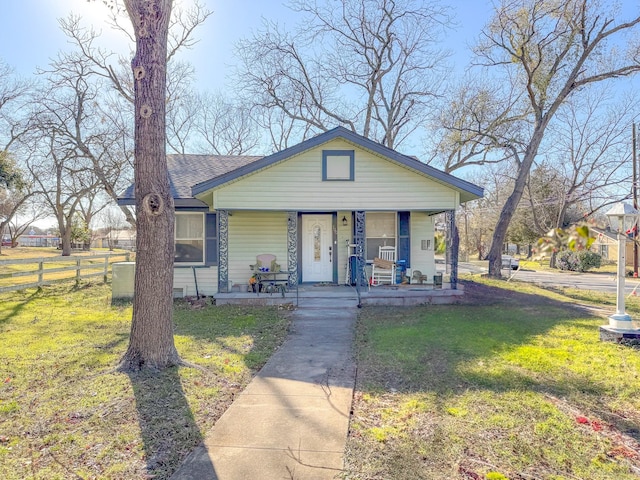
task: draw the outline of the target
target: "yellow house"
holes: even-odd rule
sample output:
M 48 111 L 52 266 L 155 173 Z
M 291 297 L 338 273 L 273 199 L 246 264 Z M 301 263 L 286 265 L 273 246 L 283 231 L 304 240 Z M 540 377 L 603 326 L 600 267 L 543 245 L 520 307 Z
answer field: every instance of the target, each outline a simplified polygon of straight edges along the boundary
M 377 257 L 380 246 L 395 247 L 395 259 L 404 261 L 408 271 L 419 270 L 426 276 L 435 275 L 434 240 L 435 214 L 456 209 L 460 204 L 483 196 L 482 188 L 427 165 L 341 127 L 337 127 L 294 146 L 265 157 L 197 155 L 171 155 L 167 157 L 170 180 L 176 207 L 175 241 L 176 245 L 174 285 L 179 295 L 211 295 L 228 292 L 234 284 L 247 284 L 258 254 L 274 254 L 283 270 L 288 272 L 290 284 L 315 282 L 346 283 L 350 257 L 356 252 L 363 265 Z M 119 199 L 122 204 L 133 204 L 133 186 Z
M 611 231 L 594 228 L 595 238 L 596 238 L 591 247 L 591 251 L 598 253 L 602 256 L 603 260 L 617 262 L 618 254 L 618 246 L 617 235 Z M 634 243 L 632 239 L 628 239 L 625 243 L 626 248 L 625 253 L 625 262 L 626 266 L 634 266 L 634 261 L 633 257 L 634 251 Z

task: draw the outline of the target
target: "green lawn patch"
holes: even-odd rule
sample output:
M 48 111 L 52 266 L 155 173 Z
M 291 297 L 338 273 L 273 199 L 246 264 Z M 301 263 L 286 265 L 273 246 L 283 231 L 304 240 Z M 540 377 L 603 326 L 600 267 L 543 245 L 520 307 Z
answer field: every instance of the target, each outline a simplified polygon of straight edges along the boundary
M 551 268 L 549 265 L 549 259 L 547 258 L 539 260 L 524 259 L 520 258 L 520 268 L 524 270 L 543 271 L 554 272 L 558 272 L 562 270 L 555 268 Z M 604 274 L 609 273 L 615 275 L 617 271 L 617 266 L 616 262 L 602 260 L 602 264 L 599 268 L 595 268 L 588 270 L 588 273 L 602 273 Z
M 360 316 L 357 337 L 358 381 L 346 459 L 348 478 L 439 479 L 613 479 L 640 479 L 640 351 L 599 341 L 598 327 L 607 321 L 578 308 L 560 292 L 547 292 L 531 285 L 488 281 L 466 285 L 470 296 L 462 305 L 417 307 L 409 309 L 364 308 Z
M 0 455 L 0 470 L 3 480 L 33 479 L 110 479 L 167 478 L 227 408 L 236 392 L 240 392 L 286 336 L 288 319 L 275 308 L 206 307 L 197 310 L 184 303 L 177 303 L 174 312 L 176 346 L 182 358 L 203 368 L 174 368 L 158 374 L 143 373 L 126 375 L 113 370 L 127 346 L 131 317 L 131 305 L 110 306 L 110 285 L 87 285 L 76 288 L 70 283 L 52 287 L 0 295 Z

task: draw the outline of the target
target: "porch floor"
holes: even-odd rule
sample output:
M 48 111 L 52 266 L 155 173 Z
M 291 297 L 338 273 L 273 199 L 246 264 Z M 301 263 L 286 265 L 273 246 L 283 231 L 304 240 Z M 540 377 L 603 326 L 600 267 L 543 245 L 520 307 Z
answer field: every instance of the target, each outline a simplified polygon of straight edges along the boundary
M 216 305 L 234 304 L 255 305 L 278 305 L 283 304 L 308 305 L 334 298 L 353 301 L 354 306 L 358 306 L 358 295 L 355 287 L 346 285 L 308 284 L 303 284 L 298 286 L 298 291 L 292 290 L 286 293 L 284 297 L 279 292 L 258 294 L 246 292 L 217 293 L 214 297 Z M 443 283 L 442 288 L 435 288 L 431 285 L 380 285 L 369 289 L 365 286 L 361 290 L 361 305 L 400 306 L 409 306 L 429 304 L 452 304 L 457 302 L 464 293 L 463 285 L 458 284 L 456 290 L 451 289 L 450 283 Z

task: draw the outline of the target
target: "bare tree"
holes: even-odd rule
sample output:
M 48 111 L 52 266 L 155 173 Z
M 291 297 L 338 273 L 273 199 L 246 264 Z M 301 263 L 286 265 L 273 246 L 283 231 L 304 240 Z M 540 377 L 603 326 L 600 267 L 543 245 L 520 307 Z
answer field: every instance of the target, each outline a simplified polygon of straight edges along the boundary
M 249 109 L 236 102 L 228 100 L 219 94 L 204 93 L 192 99 L 197 105 L 193 108 L 196 120 L 195 130 L 200 140 L 198 150 L 204 153 L 212 153 L 218 155 L 240 155 L 248 153 L 255 149 L 259 144 L 258 125 L 253 121 Z
M 292 9 L 302 14 L 303 19 L 297 31 L 291 34 L 282 31 L 277 24 L 268 24 L 251 38 L 239 43 L 236 50 L 243 64 L 238 73 L 239 88 L 262 109 L 279 111 L 297 124 L 297 131 L 304 138 L 339 124 L 395 149 L 426 119 L 432 99 L 441 94 L 446 54 L 440 47 L 439 40 L 450 25 L 448 9 L 433 2 L 424 3 L 412 0 L 329 0 L 321 4 L 298 1 L 291 2 Z
M 6 63 L 0 60 L 0 232 L 3 232 L 10 223 L 23 208 L 33 194 L 32 184 L 27 179 L 23 170 L 23 166 L 18 160 L 23 158 L 22 152 L 15 151 L 26 130 L 26 112 L 30 111 L 27 106 L 33 87 L 33 83 L 17 77 Z
M 14 143 L 24 134 L 25 128 L 25 123 L 23 118 L 21 118 L 20 112 L 25 110 L 25 103 L 29 101 L 29 96 L 33 87 L 33 83 L 24 79 L 16 77 L 10 66 L 5 63 L 0 58 L 0 152 L 7 152 L 11 150 Z M 2 166 L 0 162 L 0 180 L 2 177 Z
M 468 75 L 457 85 L 452 86 L 452 94 L 441 108 L 432 125 L 433 137 L 439 139 L 436 143 L 426 145 L 428 156 L 428 163 L 436 163 L 445 171 L 449 173 L 464 167 L 484 166 L 505 163 L 513 160 L 524 151 L 528 128 L 522 128 L 527 118 L 526 106 L 522 101 L 522 93 L 514 91 L 510 84 L 502 84 L 485 80 Z
M 500 212 L 513 186 L 514 179 L 510 174 L 510 169 L 500 165 L 489 163 L 483 168 L 474 172 L 474 182 L 484 186 L 484 196 L 476 201 L 465 203 L 458 212 L 456 225 L 460 225 L 461 245 L 468 256 L 477 251 L 478 259 L 485 259 L 488 252 L 491 237 Z M 446 233 L 450 235 L 451 231 Z
M 91 233 L 91 226 L 96 216 L 100 214 L 104 209 L 108 207 L 109 203 L 101 190 L 96 189 L 96 190 L 88 192 L 83 199 L 83 201 L 79 203 L 78 208 L 77 216 L 84 224 L 89 232 Z
M 252 118 L 262 131 L 268 135 L 271 147 L 274 152 L 284 150 L 292 143 L 294 139 L 305 138 L 305 133 L 300 131 L 295 120 L 289 117 L 284 111 L 259 107 L 255 107 L 250 110 Z
M 133 181 L 133 134 L 131 127 L 133 120 L 134 84 L 130 75 L 129 62 L 124 57 L 98 46 L 99 34 L 90 28 L 82 27 L 81 18 L 72 15 L 60 21 L 60 27 L 75 46 L 75 51 L 59 55 L 58 59 L 51 65 L 54 72 L 66 71 L 69 78 L 75 76 L 82 79 L 82 83 L 99 86 L 100 100 L 91 104 L 93 115 L 79 117 L 86 124 L 74 132 L 67 132 L 80 151 L 91 161 L 96 174 L 108 195 L 116 202 L 118 195 Z M 212 13 L 196 1 L 188 8 L 175 8 L 170 23 L 169 48 L 167 54 L 169 68 L 166 97 L 167 110 L 175 121 L 171 123 L 174 127 L 169 136 L 173 149 L 185 153 L 190 133 L 180 122 L 192 118 L 191 112 L 184 110 L 185 100 L 188 96 L 193 70 L 191 66 L 177 60 L 175 56 L 180 49 L 192 47 L 196 41 L 193 37 L 195 31 Z M 112 25 L 129 37 L 131 30 L 120 24 L 121 11 L 113 8 L 111 18 Z M 120 206 L 129 224 L 135 225 L 135 215 L 127 205 Z M 118 95 L 109 95 L 110 90 Z M 92 125 L 85 125 L 92 120 Z
M 7 228 L 15 217 L 23 208 L 28 198 L 20 194 L 15 194 L 15 192 L 9 189 L 0 190 L 0 233 L 5 232 Z M 12 237 L 12 246 L 15 245 Z M 1 244 L 0 246 L 0 253 L 1 251 Z
M 92 73 L 108 80 L 113 89 L 130 103 L 134 103 L 134 85 L 130 73 L 129 61 L 126 56 L 119 55 L 96 44 L 100 34 L 93 29 L 84 27 L 79 17 L 71 15 L 65 19 L 59 21 L 63 31 L 78 48 L 78 53 L 92 63 Z M 192 69 L 188 65 L 178 62 L 172 62 L 180 50 L 193 47 L 198 41 L 194 38 L 194 33 L 198 26 L 202 25 L 212 13 L 200 2 L 196 0 L 188 8 L 184 8 L 179 5 L 172 9 L 168 38 L 167 61 L 168 65 L 176 65 L 175 70 L 168 68 L 170 78 L 167 99 L 168 104 L 173 103 L 174 97 L 170 94 L 172 84 L 177 91 L 183 92 L 179 84 L 192 75 Z M 109 18 L 110 24 L 135 44 L 136 40 L 131 34 L 131 29 L 121 20 L 129 21 L 128 15 L 119 8 L 112 8 Z
M 528 176 L 548 127 L 562 105 L 568 100 L 594 84 L 615 78 L 633 75 L 640 69 L 639 57 L 632 44 L 625 44 L 625 34 L 634 32 L 640 20 L 640 16 L 627 21 L 617 20 L 614 10 L 604 11 L 598 2 L 590 0 L 503 0 L 498 7 L 494 17 L 482 33 L 482 40 L 475 51 L 485 67 L 503 68 L 504 78 L 492 77 L 495 83 L 508 83 L 515 93 L 510 98 L 522 98 L 524 103 L 517 111 L 526 113 L 526 118 L 518 123 L 525 136 L 522 151 L 517 145 L 499 142 L 495 148 L 514 159 L 517 168 L 513 190 L 502 210 L 495 229 L 489 255 L 489 273 L 493 276 L 500 276 L 502 248 L 510 222 L 522 197 Z
M 17 214 L 11 217 L 6 226 L 11 240 L 12 246 L 17 246 L 19 237 L 29 230 L 34 222 L 41 219 L 46 218 L 49 214 L 48 210 L 43 205 L 36 196 L 29 196 L 20 206 Z
M 590 217 L 597 211 L 620 200 L 625 190 L 622 184 L 628 182 L 627 167 L 629 163 L 631 150 L 629 126 L 637 109 L 632 102 L 627 101 L 606 105 L 603 89 L 586 96 L 583 102 L 570 101 L 559 110 L 556 121 L 550 124 L 546 139 L 540 150 L 539 160 L 535 162 L 526 184 L 523 196 L 509 227 L 507 237 L 511 242 L 532 245 L 551 230 L 563 228 Z M 550 256 L 550 266 L 555 267 L 555 254 Z
M 41 112 L 38 117 L 37 129 L 31 134 L 34 139 L 33 148 L 38 151 L 28 160 L 28 169 L 39 193 L 39 197 L 49 208 L 50 213 L 56 217 L 62 243 L 62 255 L 68 257 L 71 253 L 71 236 L 73 219 L 77 212 L 82 201 L 100 188 L 100 182 L 93 174 L 92 169 L 72 148 L 68 148 L 64 139 L 57 135 L 57 119 L 52 118 L 45 120 L 46 114 Z
M 113 250 L 120 239 L 120 234 L 126 228 L 126 223 L 120 211 L 115 207 L 111 206 L 102 211 L 100 215 L 100 220 L 99 220 L 101 227 L 95 230 L 102 234 L 106 238 L 109 250 Z
M 72 149 L 77 157 L 84 159 L 87 167 L 93 169 L 93 174 L 99 181 L 104 192 L 115 201 L 117 197 L 132 181 L 132 152 L 133 148 L 130 127 L 132 120 L 129 103 L 123 104 L 122 98 L 106 92 L 108 84 L 101 78 L 94 74 L 91 62 L 78 52 L 61 53 L 42 74 L 47 74 L 47 81 L 50 86 L 47 94 L 42 97 L 40 109 L 49 112 L 46 116 L 39 115 L 54 128 L 58 143 L 64 143 L 65 148 Z M 87 208 L 97 206 L 93 200 L 87 199 L 79 205 L 85 210 L 85 217 L 88 223 L 92 214 Z M 122 210 L 129 223 L 136 224 L 133 212 L 126 206 L 122 206 Z
M 6 151 L 0 153 L 0 233 L 5 231 L 5 229 L 15 217 L 19 213 L 24 210 L 25 205 L 34 193 L 31 187 L 31 184 L 25 181 L 23 173 L 18 169 Z
M 546 145 L 542 147 L 544 162 L 532 171 L 523 195 L 523 202 L 526 202 L 531 231 L 536 235 L 535 241 L 553 229 L 565 228 L 570 224 L 592 216 L 595 212 L 620 200 L 622 192 L 630 190 L 621 186 L 628 181 L 628 167 L 631 156 L 630 127 L 639 104 L 633 98 L 611 103 L 609 89 L 600 89 L 568 102 L 558 110 L 557 121 L 550 123 Z M 550 266 L 555 267 L 556 254 L 551 254 Z
M 554 166 L 562 178 L 566 179 L 562 195 L 556 199 L 559 208 L 558 215 L 551 228 L 563 228 L 562 220 L 568 209 L 577 204 L 581 204 L 583 209 L 582 216 L 589 217 L 597 211 L 620 200 L 620 192 L 629 191 L 630 184 L 626 189 L 623 184 L 629 182 L 628 169 L 631 157 L 631 126 L 638 111 L 639 104 L 634 94 L 614 102 L 610 89 L 604 88 L 595 91 L 586 92 L 584 96 L 568 102 L 558 111 L 557 120 L 549 126 L 549 135 L 544 156 L 545 160 Z

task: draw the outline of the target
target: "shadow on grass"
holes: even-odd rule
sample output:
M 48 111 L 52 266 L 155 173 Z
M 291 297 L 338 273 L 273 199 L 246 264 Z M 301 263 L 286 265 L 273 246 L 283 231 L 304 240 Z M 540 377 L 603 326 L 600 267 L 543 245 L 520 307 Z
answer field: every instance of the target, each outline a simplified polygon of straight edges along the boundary
M 289 323 L 274 307 L 236 306 L 219 306 L 194 310 L 177 303 L 174 309 L 175 334 L 200 341 L 204 341 L 213 346 L 217 346 L 222 352 L 241 356 L 243 364 L 253 373 L 257 372 L 268 360 L 287 335 Z M 248 343 L 235 341 L 244 336 L 252 338 Z
M 136 372 L 128 374 L 134 393 L 139 424 L 144 445 L 146 468 L 149 478 L 160 479 L 168 479 L 178 468 L 181 462 L 197 445 L 201 444 L 204 438 L 196 423 L 182 387 L 177 366 L 160 372 Z M 216 479 L 214 464 L 200 464 L 202 478 Z
M 29 306 L 30 302 L 34 301 L 42 296 L 42 289 L 38 287 L 38 289 L 26 291 L 19 291 L 22 297 L 23 298 L 11 300 L 11 303 L 15 303 L 15 305 L 5 312 L 8 312 L 0 316 L 0 323 L 4 323 L 17 316 L 26 308 Z
M 606 373 L 617 371 L 609 362 L 621 361 L 620 372 L 630 358 L 623 359 L 614 350 L 620 347 L 599 342 L 596 320 L 600 318 L 587 309 L 545 296 L 471 282 L 465 284 L 465 304 L 454 306 L 432 306 L 406 310 L 388 309 L 364 310 L 359 326 L 358 343 L 358 388 L 364 391 L 434 392 L 440 395 L 459 394 L 474 390 L 488 390 L 496 393 L 528 391 L 576 402 L 579 408 L 592 412 L 639 441 L 640 426 L 633 420 L 619 417 L 606 402 L 626 388 L 633 394 L 634 388 L 611 382 Z M 607 353 L 613 353 L 611 360 L 597 361 Z
M 9 292 L 3 293 L 2 303 L 12 303 L 15 305 L 9 309 L 6 314 L 0 315 L 0 323 L 4 323 L 18 316 L 24 310 L 31 307 L 32 303 L 38 301 L 45 300 L 49 297 L 58 297 L 64 295 L 71 294 L 94 287 L 97 284 L 93 282 L 84 282 L 79 284 L 71 279 L 70 280 L 41 286 L 35 288 L 19 289 Z
M 286 333 L 287 322 L 279 321 L 275 329 L 269 320 L 277 321 L 277 310 L 271 309 L 257 314 L 255 309 L 210 307 L 195 310 L 177 301 L 174 309 L 175 335 L 196 342 L 203 342 L 200 348 L 192 344 L 192 353 L 207 354 L 202 359 L 197 356 L 185 359 L 205 367 L 222 390 L 208 399 L 209 416 L 223 414 L 238 386 L 251 377 L 250 373 L 226 364 L 225 360 L 237 356 L 239 363 L 254 373 L 264 364 Z M 207 449 L 203 447 L 204 434 L 200 429 L 182 386 L 178 366 L 161 372 L 137 372 L 128 374 L 133 388 L 141 433 L 144 445 L 147 474 L 155 479 L 167 479 L 177 472 L 180 478 L 217 479 L 215 467 Z M 204 380 L 198 389 L 207 388 L 208 381 Z M 218 363 L 207 363 L 216 358 L 220 359 Z M 243 336 L 252 337 L 242 341 Z M 205 357 L 210 359 L 200 363 Z

